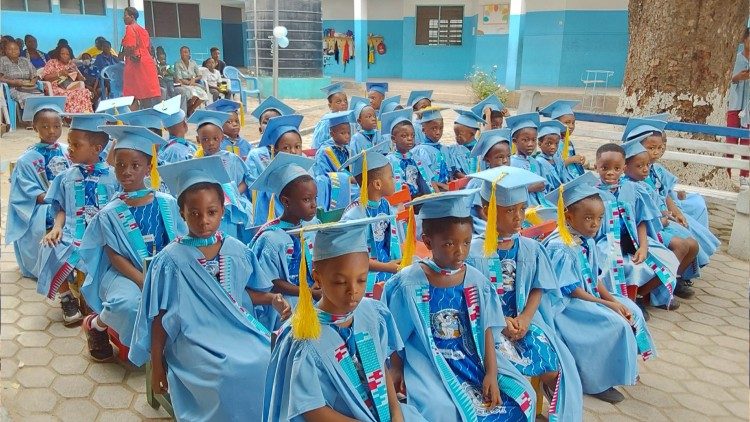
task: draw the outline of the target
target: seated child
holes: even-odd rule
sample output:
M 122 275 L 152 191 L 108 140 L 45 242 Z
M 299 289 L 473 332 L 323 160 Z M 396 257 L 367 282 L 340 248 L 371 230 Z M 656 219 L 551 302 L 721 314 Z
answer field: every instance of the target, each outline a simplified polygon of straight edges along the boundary
M 623 401 L 625 397 L 614 387 L 620 385 L 634 385 L 638 378 L 637 356 L 641 345 L 646 359 L 653 351 L 645 322 L 637 307 L 628 300 L 629 306 L 613 296 L 605 284 L 599 282 L 599 270 L 595 237 L 599 231 L 604 214 L 604 205 L 596 188 L 588 184 L 575 181 L 568 186 L 551 192 L 550 196 L 557 196 L 558 210 L 558 228 L 543 241 L 564 297 L 563 310 L 555 316 L 554 321 L 558 334 L 568 347 L 576 362 L 584 393 L 613 404 Z
M 189 235 L 178 238 L 165 247 L 149 264 L 143 286 L 143 294 L 133 331 L 129 360 L 140 367 L 150 359 L 152 367 L 151 383 L 155 394 L 169 393 L 177 420 L 236 420 L 239 415 L 250 420 L 261 420 L 263 390 L 258 388 L 238 388 L 250 379 L 263 379 L 270 357 L 270 333 L 255 318 L 252 306 L 272 303 L 279 312 L 290 313 L 289 307 L 280 296 L 267 292 L 271 287 L 267 277 L 259 271 L 254 257 L 242 243 L 218 231 L 224 213 L 222 181 L 230 179 L 218 157 L 190 160 L 159 167 L 160 176 L 177 198 L 180 214 L 187 224 Z
M 443 120 L 439 108 L 422 109 L 420 122 L 422 131 L 425 136 L 425 141 L 414 147 L 413 151 L 413 155 L 415 159 L 429 169 L 433 176 L 431 181 L 436 191 L 447 191 L 449 182 L 453 179 L 453 174 L 451 170 L 451 157 L 447 148 L 440 143 L 443 133 Z
M 129 126 L 107 126 L 102 129 L 117 141 L 113 149 L 114 159 L 114 171 L 122 190 L 92 218 L 81 241 L 80 252 L 86 277 L 81 289 L 87 304 L 94 312 L 84 317 L 83 328 L 88 340 L 89 353 L 95 362 L 110 361 L 114 356 L 107 329 L 110 325 L 117 333 L 123 344 L 129 346 L 141 296 L 144 272 L 144 260 L 155 255 L 178 235 L 184 235 L 187 231 L 185 224 L 179 214 L 176 200 L 172 196 L 146 188 L 144 180 L 156 168 L 153 158 L 153 146 L 159 148 L 165 144 L 164 140 L 143 127 Z
M 385 99 L 385 96 L 388 90 L 389 85 L 385 82 L 366 82 L 367 99 L 369 100 L 369 104 L 375 112 L 376 119 L 379 119 L 382 104 Z
M 202 72 L 203 80 L 207 83 L 209 92 L 211 95 L 214 102 L 221 100 L 223 95 L 219 89 L 219 84 L 227 80 L 222 77 L 221 72 L 215 68 L 217 64 L 212 58 L 208 58 L 203 64 L 206 70 Z
M 267 192 L 276 197 L 283 206 L 283 213 L 277 218 L 273 219 L 261 226 L 249 244 L 262 272 L 269 277 L 275 293 L 281 293 L 292 306 L 296 306 L 300 289 L 300 262 L 305 262 L 301 256 L 302 248 L 297 238 L 289 235 L 285 231 L 316 218 L 317 204 L 316 206 L 317 187 L 309 171 L 314 162 L 307 157 L 282 153 L 277 154 L 274 159 L 252 185 L 252 189 Z M 272 309 L 266 307 L 259 312 L 259 319 L 270 330 L 276 330 L 280 324 L 277 313 Z M 312 279 L 308 278 L 305 283 L 312 284 Z M 306 242 L 312 243 L 312 238 L 306 238 Z M 315 295 L 319 298 L 319 292 L 315 291 Z
M 161 163 L 170 164 L 191 159 L 195 157 L 197 150 L 197 145 L 189 141 L 185 137 L 188 131 L 188 126 L 185 117 L 185 113 L 180 107 L 181 96 L 176 96 L 153 107 L 159 111 L 166 114 L 162 121 L 168 132 L 169 136 L 166 145 L 159 150 L 158 158 Z
M 486 128 L 489 130 L 493 130 L 502 128 L 504 117 L 509 116 L 509 111 L 494 93 L 472 107 L 471 110 L 477 115 L 490 122 L 490 128 Z M 489 109 L 489 120 L 487 117 L 486 110 Z
M 424 90 L 422 91 L 411 91 L 407 101 L 406 107 L 411 109 L 415 113 L 433 105 L 431 99 L 433 92 L 432 90 Z M 421 119 L 420 114 L 416 114 L 413 123 L 415 134 L 415 146 L 425 142 L 425 135 L 422 130 L 420 118 Z
M 381 144 L 382 140 L 380 132 L 378 129 L 378 120 L 375 109 L 370 105 L 369 99 L 354 96 L 351 100 L 350 105 L 350 110 L 353 111 L 353 118 L 356 119 L 358 130 L 351 138 L 350 146 L 351 154 L 356 155 L 367 149 L 371 148 L 375 145 Z M 383 144 L 379 152 L 386 154 L 390 152 L 390 142 Z
M 567 347 L 556 333 L 552 322 L 561 299 L 556 276 L 552 270 L 544 248 L 535 240 L 518 235 L 524 221 L 528 194 L 525 187 L 541 178 L 525 170 L 505 166 L 501 166 L 470 175 L 473 180 L 481 181 L 481 187 L 478 193 L 488 219 L 485 230 L 473 238 L 467 263 L 478 270 L 489 279 L 498 294 L 506 324 L 501 335 L 495 337 L 496 349 L 526 377 L 537 376 L 541 379 L 544 393 L 550 405 L 549 418 L 563 420 L 582 420 L 581 386 L 575 363 Z
M 67 146 L 58 143 L 62 130 L 62 118 L 66 97 L 62 96 L 35 96 L 27 99 L 23 114 L 22 120 L 31 121 L 40 141 L 28 149 L 19 157 L 10 178 L 10 189 L 7 218 L 6 244 L 13 243 L 14 252 L 22 277 L 35 278 L 39 275 L 37 271 L 38 247 L 47 230 L 52 227 L 54 216 L 53 208 L 45 200 L 46 193 L 54 179 L 70 167 L 67 155 Z
M 304 227 L 290 232 L 302 236 L 302 232 L 317 231 L 312 256 L 313 265 L 312 276 L 321 295 L 317 305 L 313 303 L 311 289 L 304 287 L 291 323 L 282 328 L 273 351 L 266 380 L 263 421 L 306 421 L 424 421 L 413 406 L 399 403 L 389 369 L 389 362 L 394 353 L 402 351 L 403 347 L 395 322 L 387 308 L 381 302 L 364 298 L 364 281 L 367 275 L 368 249 L 364 227 L 374 222 L 375 218 Z
M 394 151 L 387 156 L 390 160 L 395 180 L 395 191 L 400 191 L 407 185 L 412 197 L 416 197 L 434 192 L 432 182 L 432 174 L 430 169 L 414 158 L 413 153 L 415 135 L 414 128 L 411 118 L 412 111 L 407 109 L 384 113 L 380 116 L 384 140 L 390 138 L 394 146 Z
M 348 110 L 348 99 L 342 83 L 337 82 L 320 89 L 327 95 L 328 106 L 331 113 L 339 113 Z M 312 139 L 312 148 L 317 150 L 331 142 L 329 120 L 325 114 L 322 119 L 314 127 Z
M 404 108 L 400 104 L 401 98 L 400 94 L 392 97 L 385 98 L 382 102 L 379 110 L 378 117 L 381 121 L 383 114 L 398 110 Z M 382 125 L 381 128 L 382 131 Z
M 268 96 L 257 108 L 252 111 L 251 115 L 257 119 L 259 123 L 259 134 L 262 136 L 269 120 L 275 117 L 286 116 L 296 114 L 293 109 L 281 101 L 272 96 Z M 274 145 L 270 145 L 258 146 L 251 148 L 245 160 L 248 170 L 249 183 L 252 183 L 265 168 L 271 160 L 273 156 Z M 297 152 L 290 151 L 289 145 L 285 152 L 297 154 Z M 301 137 L 300 139 L 300 152 L 301 154 Z M 299 124 L 297 124 L 297 132 L 299 129 Z
M 320 147 L 316 153 L 315 158 L 314 175 L 322 175 L 331 172 L 337 172 L 341 168 L 341 164 L 348 160 L 352 155 L 350 146 L 351 136 L 352 111 L 348 110 L 341 112 L 327 114 L 322 118 L 328 121 L 327 125 L 330 131 L 330 140 Z
M 341 217 L 342 221 L 385 215 L 391 217 L 386 220 L 380 220 L 372 224 L 368 231 L 368 241 L 370 257 L 370 269 L 365 290 L 365 297 L 373 297 L 374 286 L 377 282 L 385 281 L 398 271 L 401 260 L 401 244 L 403 237 L 399 232 L 399 226 L 396 221 L 396 208 L 390 205 L 386 197 L 395 194 L 395 185 L 392 168 L 389 160 L 377 151 L 378 145 L 373 148 L 366 150 L 344 163 L 344 167 L 349 167 L 352 173 L 360 187 L 360 198 L 352 202 Z
M 241 107 L 241 103 L 225 99 L 221 99 L 206 106 L 206 109 L 228 113 L 229 116 L 222 126 L 222 130 L 224 134 L 220 147 L 222 149 L 239 156 L 244 162 L 252 148 L 253 149 L 252 145 L 240 135 L 241 126 L 238 111 Z
M 481 117 L 470 110 L 454 110 L 459 114 L 454 123 L 454 132 L 456 139 L 456 144 L 447 147 L 449 156 L 451 156 L 453 175 L 454 179 L 464 177 L 468 174 L 479 171 L 478 166 L 478 160 L 471 154 L 477 143 L 476 135 L 481 125 L 487 124 Z
M 473 267 L 465 264 L 472 238 L 471 219 L 466 201 L 475 191 L 464 190 L 424 196 L 412 202 L 412 206 L 422 204 L 418 217 L 422 220 L 422 240 L 433 256 L 407 266 L 385 284 L 383 299 L 392 313 L 405 346 L 403 351 L 392 357 L 391 370 L 394 383 L 401 391 L 405 385 L 408 403 L 416 407 L 425 419 L 432 421 L 522 421 L 535 419 L 535 394 L 527 380 L 503 354 L 496 353 L 496 343 L 506 325 L 498 295 L 489 280 Z M 415 232 L 411 229 L 407 243 L 415 242 Z M 405 262 L 411 262 L 408 256 L 404 256 Z
M 532 156 L 536 148 L 537 142 L 537 129 L 540 123 L 538 113 L 533 112 L 510 117 L 506 120 L 507 124 L 510 129 L 514 152 L 511 157 L 510 166 L 520 168 L 529 171 L 544 178 L 540 165 Z M 528 206 L 549 206 L 544 197 L 547 187 L 546 181 L 542 181 L 528 186 L 529 199 Z
M 509 165 L 511 153 L 510 140 L 510 130 L 506 128 L 483 131 L 476 146 L 472 151 L 472 155 L 479 161 L 480 170 L 485 170 Z M 485 230 L 487 218 L 480 194 L 474 194 L 471 203 L 471 214 L 473 221 L 473 228 L 476 234 L 482 234 Z M 470 189 L 477 189 L 482 187 L 483 183 L 481 179 L 472 177 L 465 188 Z
M 145 127 L 160 137 L 162 136 L 163 118 L 166 117 L 166 113 L 151 108 L 147 108 L 117 115 L 118 121 L 125 125 Z
M 54 223 L 51 229 L 42 239 L 43 248 L 39 248 L 37 292 L 53 300 L 59 291 L 63 314 L 64 325 L 73 325 L 82 319 L 77 300 L 69 289 L 75 271 L 77 285 L 83 281 L 82 265 L 79 247 L 87 226 L 96 213 L 108 203 L 119 187 L 113 169 L 102 160 L 100 155 L 110 137 L 98 127 L 113 119 L 108 114 L 70 114 L 71 122 L 68 134 L 68 155 L 73 166 L 53 179 L 45 197 L 45 203 L 52 204 Z
M 563 130 L 556 155 L 562 159 L 564 164 L 562 175 L 562 182 L 568 182 L 585 173 L 583 166 L 586 162 L 584 155 L 577 155 L 573 143 L 568 137 L 574 133 L 576 119 L 572 108 L 578 105 L 581 101 L 571 100 L 555 100 L 543 109 L 539 111 L 540 114 L 563 123 L 568 130 L 567 135 Z
M 564 164 L 562 158 L 556 154 L 559 147 L 559 142 L 562 133 L 565 133 L 566 127 L 560 122 L 556 120 L 552 120 L 540 123 L 537 134 L 539 150 L 534 154 L 534 158 L 539 164 L 541 173 L 546 180 L 547 184 L 550 189 L 555 189 L 563 183 Z

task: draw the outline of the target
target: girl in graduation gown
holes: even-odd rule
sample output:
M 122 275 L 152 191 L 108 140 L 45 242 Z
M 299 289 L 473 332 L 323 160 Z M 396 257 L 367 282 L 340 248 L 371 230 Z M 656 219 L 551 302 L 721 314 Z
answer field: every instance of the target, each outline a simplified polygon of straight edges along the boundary
M 350 148 L 352 156 L 356 155 L 367 149 L 373 148 L 374 146 L 378 145 L 377 151 L 385 155 L 390 152 L 390 142 L 384 143 L 381 133 L 378 129 L 378 123 L 376 111 L 370 104 L 370 100 L 366 98 L 356 96 L 351 98 L 350 108 L 354 113 L 354 119 L 356 119 L 356 126 L 358 130 L 352 134 Z
M 508 127 L 511 131 L 511 136 L 514 152 L 509 163 L 513 167 L 520 168 L 531 172 L 546 179 L 541 167 L 537 161 L 531 155 L 536 148 L 537 140 L 537 129 L 539 125 L 539 113 L 533 112 L 510 117 L 506 120 Z M 543 198 L 548 188 L 547 182 L 540 182 L 528 187 L 529 198 L 528 203 L 529 206 L 547 206 L 551 205 Z
M 383 138 L 391 141 L 395 149 L 386 156 L 390 160 L 396 184 L 394 189 L 399 192 L 405 187 L 409 189 L 411 196 L 415 197 L 434 192 L 431 184 L 432 174 L 428 167 L 424 166 L 413 157 L 413 150 L 415 142 L 415 129 L 411 120 L 412 110 L 406 109 L 383 113 L 381 119 Z
M 517 235 L 524 221 L 526 204 L 528 197 L 526 186 L 542 179 L 526 171 L 506 166 L 502 166 L 480 172 L 470 176 L 473 180 L 481 182 L 480 200 L 486 206 L 488 218 L 485 231 L 473 238 L 467 263 L 478 270 L 491 281 L 500 298 L 504 316 L 510 323 L 501 337 L 495 339 L 497 349 L 525 376 L 539 376 L 543 383 L 545 395 L 550 404 L 549 420 L 581 420 L 583 409 L 581 383 L 573 357 L 565 344 L 554 330 L 554 319 L 562 308 L 562 298 L 545 251 L 538 241 Z M 520 324 L 526 324 L 522 332 Z M 494 197 L 494 205 L 489 201 Z
M 411 205 L 422 204 L 420 211 L 424 242 L 433 254 L 433 259 L 426 259 L 407 266 L 386 283 L 383 299 L 393 314 L 406 348 L 394 362 L 393 369 L 397 386 L 403 378 L 408 402 L 413 405 L 430 421 L 516 421 L 533 420 L 535 416 L 535 394 L 527 380 L 505 356 L 495 351 L 495 340 L 500 338 L 505 322 L 499 300 L 490 281 L 474 268 L 465 264 L 473 232 L 466 199 L 475 192 L 465 190 L 425 196 L 413 201 Z M 411 212 L 408 245 L 412 244 L 415 234 L 413 210 Z
M 171 191 L 177 194 L 181 214 L 186 220 L 190 234 L 176 239 L 161 251 L 148 266 L 128 359 L 139 367 L 151 358 L 153 387 L 156 394 L 169 392 L 177 420 L 215 420 L 230 421 L 261 420 L 263 393 L 261 388 L 242 388 L 249 380 L 263 378 L 270 356 L 270 332 L 254 317 L 253 304 L 273 304 L 281 312 L 289 313 L 288 306 L 281 297 L 267 292 L 270 288 L 267 277 L 258 271 L 255 259 L 241 242 L 218 231 L 223 211 L 221 181 L 227 177 L 218 157 L 208 158 L 200 164 L 193 160 L 160 167 L 160 174 Z
M 462 176 L 479 171 L 478 166 L 478 159 L 472 152 L 478 143 L 476 135 L 479 130 L 480 124 L 486 124 L 482 117 L 476 114 L 471 110 L 462 110 L 456 109 L 455 111 L 459 114 L 454 123 L 454 133 L 456 137 L 456 144 L 448 147 L 448 154 L 451 158 L 452 166 L 458 174 L 458 176 Z
M 388 366 L 392 354 L 404 350 L 393 316 L 382 303 L 363 297 L 368 265 L 366 234 L 365 228 L 377 218 L 309 226 L 289 232 L 303 237 L 302 231 L 317 231 L 313 253 L 313 279 L 322 292 L 322 299 L 313 306 L 311 291 L 307 286 L 301 286 L 300 300 L 290 324 L 286 324 L 282 327 L 274 348 L 266 379 L 263 421 L 291 421 L 347 419 L 370 422 L 403 421 L 420 421 L 424 420 L 412 406 L 399 403 Z
M 487 130 L 482 132 L 476 147 L 472 151 L 472 156 L 476 158 L 479 163 L 479 167 L 476 172 L 501 166 L 505 166 L 509 165 L 511 153 L 510 134 L 510 129 L 503 129 Z M 471 203 L 471 215 L 473 219 L 474 234 L 481 234 L 485 232 L 486 224 L 486 217 L 483 206 L 481 197 L 479 193 L 473 196 Z M 471 178 L 466 187 L 468 189 L 478 189 L 482 187 L 483 181 L 478 178 Z
M 559 122 L 554 120 L 541 123 L 537 135 L 539 150 L 534 154 L 534 158 L 541 168 L 541 171 L 547 182 L 549 188 L 554 189 L 563 183 L 563 174 L 564 164 L 562 158 L 555 154 L 559 147 L 560 134 L 565 132 L 565 126 Z
M 336 82 L 320 89 L 326 94 L 330 112 L 322 117 L 320 121 L 315 125 L 312 136 L 312 148 L 316 150 L 320 149 L 324 146 L 332 144 L 330 133 L 330 124 L 329 115 L 348 110 L 348 98 L 343 88 L 343 83 Z
M 578 105 L 581 101 L 573 100 L 556 100 L 538 112 L 543 115 L 563 124 L 565 128 L 560 135 L 563 135 L 559 141 L 559 146 L 555 155 L 561 162 L 562 166 L 560 174 L 562 183 L 568 182 L 584 174 L 585 157 L 576 153 L 575 147 L 570 138 L 575 129 L 576 117 L 573 108 Z

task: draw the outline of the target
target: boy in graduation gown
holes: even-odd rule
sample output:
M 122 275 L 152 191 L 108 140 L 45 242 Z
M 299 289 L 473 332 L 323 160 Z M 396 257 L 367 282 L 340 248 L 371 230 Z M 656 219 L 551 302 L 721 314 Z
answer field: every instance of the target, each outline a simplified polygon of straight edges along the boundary
M 304 232 L 317 231 L 312 257 L 312 276 L 321 293 L 321 298 L 315 305 L 309 287 L 301 289 L 300 300 L 290 324 L 286 324 L 282 327 L 274 349 L 266 378 L 263 421 L 351 420 L 370 422 L 397 421 L 425 421 L 413 406 L 399 403 L 389 369 L 389 362 L 394 353 L 402 351 L 403 347 L 395 322 L 387 308 L 380 302 L 363 297 L 368 263 L 366 227 L 382 216 L 371 218 L 303 227 L 289 232 L 304 237 Z
M 432 105 L 431 99 L 433 92 L 432 90 L 419 90 L 415 91 L 411 91 L 407 101 L 406 107 L 412 109 L 415 113 Z M 413 120 L 413 123 L 415 134 L 414 140 L 416 146 L 426 141 L 424 132 L 422 130 L 421 125 L 420 114 L 416 114 Z
M 390 160 L 395 180 L 395 191 L 401 191 L 405 186 L 409 189 L 411 196 L 415 197 L 433 192 L 432 177 L 430 170 L 415 159 L 412 152 L 415 145 L 415 137 L 414 126 L 411 119 L 412 111 L 407 109 L 383 113 L 381 117 L 383 139 L 390 139 L 394 149 L 386 156 Z
M 429 169 L 433 176 L 431 181 L 437 189 L 435 191 L 448 191 L 447 185 L 453 178 L 453 173 L 452 159 L 450 154 L 448 148 L 440 143 L 443 133 L 443 119 L 439 108 L 428 108 L 422 110 L 420 120 L 421 128 L 426 140 L 413 148 L 413 156 L 420 162 Z
M 241 107 L 241 103 L 225 99 L 220 99 L 206 106 L 206 109 L 211 110 L 229 113 L 229 117 L 223 124 L 222 129 L 224 136 L 221 143 L 220 148 L 238 156 L 244 161 L 253 147 L 250 143 L 240 135 L 241 126 L 240 117 L 238 113 Z
M 376 119 L 379 119 L 380 114 L 381 106 L 386 97 L 385 97 L 388 90 L 389 85 L 385 82 L 366 82 L 367 99 L 371 107 L 372 107 L 375 112 Z
M 510 134 L 510 128 L 483 131 L 477 144 L 470 154 L 479 162 L 477 171 L 491 169 L 496 167 L 509 165 L 511 153 Z M 483 205 L 481 196 L 477 192 L 471 201 L 471 213 L 473 220 L 473 226 L 475 234 L 480 234 L 484 233 L 487 218 L 485 209 Z M 477 189 L 482 187 L 483 181 L 480 179 L 471 177 L 467 185 L 467 189 Z
M 501 336 L 494 338 L 499 353 L 511 362 L 523 375 L 540 377 L 545 395 L 550 404 L 549 413 L 550 420 L 580 420 L 582 416 L 581 386 L 575 362 L 567 347 L 554 330 L 554 319 L 561 308 L 562 299 L 557 284 L 557 278 L 552 269 L 544 249 L 538 241 L 518 235 L 524 221 L 528 195 L 527 186 L 541 180 L 539 176 L 524 170 L 501 165 L 469 176 L 474 180 L 481 181 L 479 196 L 487 217 L 486 228 L 472 239 L 471 249 L 467 263 L 477 269 L 490 280 L 499 297 L 506 324 Z
M 113 356 L 107 328 L 112 326 L 125 346 L 129 346 L 141 296 L 144 261 L 160 251 L 177 236 L 187 234 L 187 229 L 181 217 L 174 197 L 148 188 L 144 184 L 145 177 L 151 172 L 153 181 L 157 163 L 153 158 L 154 151 L 166 144 L 162 139 L 145 128 L 133 126 L 104 126 L 104 130 L 117 142 L 113 149 L 115 174 L 122 189 L 90 222 L 82 239 L 80 250 L 86 277 L 80 291 L 94 312 L 84 318 L 83 327 L 87 336 L 89 352 L 93 360 L 100 362 L 110 360 Z
M 400 94 L 395 96 L 385 98 L 381 104 L 379 110 L 378 117 L 382 122 L 382 117 L 384 113 L 386 113 L 398 110 L 403 109 L 400 103 L 401 98 Z M 382 126 L 380 128 L 382 131 Z
M 456 139 L 456 144 L 447 147 L 452 163 L 451 165 L 455 178 L 459 178 L 471 173 L 478 171 L 478 160 L 471 153 L 477 143 L 476 135 L 481 125 L 486 123 L 481 117 L 470 110 L 457 110 L 458 116 L 455 121 L 454 126 L 454 132 Z
M 566 127 L 560 122 L 556 120 L 553 120 L 540 123 L 537 134 L 539 150 L 534 154 L 534 158 L 541 168 L 541 172 L 545 178 L 550 189 L 556 189 L 563 181 L 564 164 L 561 157 L 557 155 L 557 151 L 560 147 L 559 142 L 562 133 L 565 133 Z
M 39 137 L 39 142 L 28 149 L 19 157 L 10 178 L 10 191 L 7 218 L 6 244 L 13 243 L 14 253 L 22 276 L 35 279 L 38 275 L 37 268 L 38 246 L 47 229 L 51 228 L 54 217 L 51 206 L 43 200 L 50 184 L 56 177 L 69 168 L 70 164 L 67 155 L 67 146 L 58 142 L 62 129 L 61 115 L 64 109 L 65 96 L 40 96 L 28 98 L 22 120 L 32 122 L 32 126 Z
M 496 95 L 492 94 L 472 107 L 471 109 L 476 115 L 480 116 L 490 123 L 490 127 L 486 130 L 493 130 L 502 128 L 504 117 L 509 115 L 508 110 Z M 487 116 L 486 111 L 489 111 L 489 116 Z
M 433 256 L 412 264 L 410 255 L 415 241 L 415 221 L 413 207 L 410 212 L 409 230 L 404 257 L 405 267 L 385 284 L 383 298 L 394 317 L 405 347 L 392 362 L 394 383 L 405 386 L 408 403 L 416 407 L 428 421 L 521 421 L 534 419 L 535 394 L 528 382 L 504 355 L 496 352 L 495 344 L 506 324 L 494 285 L 475 268 L 465 263 L 472 237 L 471 219 L 467 200 L 475 191 L 464 190 L 423 196 L 408 205 L 422 205 L 418 215 L 422 222 L 422 240 Z
M 511 166 L 526 170 L 545 178 L 540 166 L 532 155 L 536 149 L 537 141 L 537 129 L 540 123 L 538 113 L 534 112 L 508 117 L 506 122 L 511 132 L 512 148 L 513 154 L 510 161 Z M 539 206 L 537 205 L 549 206 L 544 197 L 547 190 L 546 180 L 532 185 L 528 186 L 529 199 L 528 206 Z
M 562 181 L 567 182 L 572 180 L 585 173 L 583 166 L 586 162 L 584 155 L 577 155 L 573 144 L 569 137 L 574 133 L 576 119 L 572 109 L 580 103 L 580 101 L 574 100 L 556 100 L 551 103 L 540 111 L 539 114 L 560 122 L 567 128 L 567 132 L 562 130 L 558 149 L 556 155 L 563 160 Z
M 266 145 L 259 145 L 264 142 L 263 135 L 264 131 L 270 119 L 277 117 L 295 114 L 293 109 L 281 101 L 270 95 L 259 106 L 252 111 L 251 115 L 259 121 L 259 132 L 261 139 L 256 147 L 251 149 L 246 158 L 245 162 L 248 168 L 248 177 L 249 183 L 253 183 L 256 177 L 264 170 L 273 157 L 273 152 L 279 150 L 275 148 L 274 143 L 267 144 L 268 140 L 265 140 Z M 296 141 L 293 145 L 284 145 L 281 151 L 296 154 L 293 150 L 296 146 Z M 296 130 L 298 134 L 299 126 L 298 122 Z M 299 143 L 301 151 L 301 137 Z M 299 117 L 300 124 L 302 119 Z
M 316 151 L 315 158 L 314 175 L 323 175 L 327 173 L 339 171 L 343 163 L 349 159 L 352 155 L 350 143 L 352 134 L 351 129 L 353 118 L 353 112 L 350 110 L 339 112 L 326 114 L 323 118 L 328 121 L 328 125 L 330 133 L 330 140 Z
M 337 82 L 320 89 L 326 94 L 330 113 L 339 113 L 348 110 L 348 99 L 344 89 L 343 83 Z M 314 127 L 312 139 L 312 148 L 317 150 L 331 142 L 330 137 L 330 122 L 326 114 Z
M 249 380 L 263 378 L 270 356 L 270 333 L 255 317 L 252 306 L 272 303 L 279 312 L 290 313 L 288 306 L 279 295 L 268 292 L 271 287 L 267 277 L 259 271 L 254 257 L 242 243 L 218 231 L 223 212 L 223 185 L 230 179 L 217 156 L 198 160 L 191 160 L 159 167 L 160 176 L 177 197 L 180 213 L 187 223 L 189 235 L 177 238 L 156 255 L 148 266 L 128 359 L 140 367 L 150 359 L 152 367 L 152 385 L 156 394 L 169 393 L 177 420 L 261 420 L 263 392 L 260 388 L 242 388 Z
M 353 113 L 353 117 L 356 121 L 356 126 L 358 130 L 353 134 L 350 144 L 350 148 L 352 155 L 358 154 L 364 150 L 371 148 L 375 145 L 381 145 L 380 152 L 385 155 L 390 151 L 390 143 L 381 144 L 382 140 L 381 134 L 378 128 L 378 118 L 376 114 L 376 109 L 371 106 L 369 99 L 354 96 L 351 100 L 350 105 L 350 109 Z
M 180 100 L 181 96 L 177 96 L 158 104 L 153 108 L 165 114 L 162 120 L 163 124 L 169 135 L 167 142 L 159 151 L 158 158 L 161 163 L 169 164 L 187 160 L 195 157 L 198 148 L 195 143 L 188 141 L 185 137 L 187 133 L 188 129 L 185 112 L 180 108 Z

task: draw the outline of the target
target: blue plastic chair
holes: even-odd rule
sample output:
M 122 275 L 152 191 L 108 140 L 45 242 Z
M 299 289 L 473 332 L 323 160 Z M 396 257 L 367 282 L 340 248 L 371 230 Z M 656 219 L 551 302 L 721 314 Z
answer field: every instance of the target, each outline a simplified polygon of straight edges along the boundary
M 17 126 L 18 113 L 20 109 L 17 102 L 11 97 L 10 92 L 10 86 L 6 83 L 0 83 L 6 103 L 8 114 L 10 130 L 12 131 L 16 130 Z M 45 82 L 40 79 L 37 83 L 36 87 L 46 95 L 49 95 L 45 88 Z
M 121 97 L 123 96 L 123 81 L 124 63 L 120 62 L 106 67 L 100 71 L 99 84 L 101 90 L 100 99 L 102 100 Z M 109 94 L 105 94 L 105 88 L 107 81 L 109 84 Z
M 230 83 L 229 87 L 232 94 L 240 94 L 240 99 L 246 111 L 247 109 L 247 96 L 256 96 L 260 104 L 261 98 L 260 87 L 258 79 L 254 77 L 243 75 L 236 67 L 230 66 L 226 66 L 224 69 L 223 74 L 225 78 L 229 79 Z M 248 89 L 243 89 L 243 79 Z

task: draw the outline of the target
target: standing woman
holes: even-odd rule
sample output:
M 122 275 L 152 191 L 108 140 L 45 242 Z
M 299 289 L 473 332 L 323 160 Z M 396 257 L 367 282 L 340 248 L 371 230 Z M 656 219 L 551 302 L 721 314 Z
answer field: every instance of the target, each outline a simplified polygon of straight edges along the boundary
M 126 7 L 124 11 L 125 34 L 121 42 L 122 46 L 121 58 L 124 58 L 125 63 L 123 75 L 123 96 L 133 96 L 137 102 L 136 108 L 150 108 L 161 100 L 161 92 L 156 69 L 156 64 L 151 54 L 150 38 L 148 32 L 136 22 L 139 12 L 133 7 Z
M 729 91 L 729 97 L 727 111 L 727 127 L 748 128 L 750 124 L 750 28 L 745 28 L 742 39 L 742 50 L 737 53 Z M 748 177 L 750 174 L 747 170 L 740 170 L 740 176 L 739 181 L 741 191 L 750 188 Z M 741 139 L 727 136 L 725 142 L 733 144 L 750 145 L 750 137 Z M 743 156 L 742 159 L 748 160 L 750 157 Z M 731 169 L 727 169 L 728 172 L 731 178 Z M 727 155 L 727 157 L 733 157 L 732 153 Z

